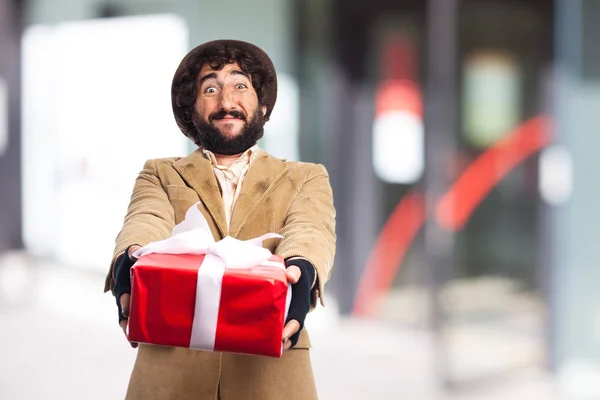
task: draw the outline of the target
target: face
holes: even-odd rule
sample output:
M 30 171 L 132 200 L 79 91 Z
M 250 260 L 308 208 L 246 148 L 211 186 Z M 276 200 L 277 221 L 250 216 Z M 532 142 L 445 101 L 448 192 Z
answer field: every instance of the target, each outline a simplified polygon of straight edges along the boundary
M 198 76 L 194 123 L 198 132 L 195 138 L 197 144 L 218 154 L 238 154 L 255 144 L 258 139 L 262 138 L 264 121 L 263 117 L 267 106 L 260 106 L 256 92 L 252 85 L 251 77 L 240 69 L 237 63 L 226 64 L 221 70 L 214 70 L 208 64 L 202 67 Z

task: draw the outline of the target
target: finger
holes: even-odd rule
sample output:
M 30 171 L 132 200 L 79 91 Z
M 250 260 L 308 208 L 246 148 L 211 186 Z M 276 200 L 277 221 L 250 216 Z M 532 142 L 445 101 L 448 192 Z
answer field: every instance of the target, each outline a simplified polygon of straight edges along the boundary
M 137 261 L 137 257 L 136 259 L 133 255 L 133 253 L 142 247 L 138 245 L 133 245 L 135 246 L 131 246 L 127 255 L 132 261 Z
M 283 350 L 284 352 L 290 349 L 292 345 L 292 342 L 290 341 L 286 341 L 283 346 Z
M 127 325 L 128 321 L 127 320 L 123 320 L 119 322 L 119 323 L 123 331 L 127 338 Z
M 123 320 L 119 323 L 127 339 L 127 328 L 128 320 Z M 136 348 L 138 347 L 138 343 L 136 342 L 129 342 L 132 348 Z
M 293 284 L 297 283 L 301 276 L 301 272 L 300 268 L 294 265 L 292 265 L 286 269 L 286 275 L 288 282 Z
M 291 320 L 285 325 L 282 336 L 282 341 L 287 342 L 289 338 L 293 335 L 299 330 L 300 326 L 299 322 L 296 320 Z
M 130 295 L 131 294 L 126 293 L 121 295 L 120 299 L 119 299 L 122 311 L 124 317 L 128 318 L 129 316 Z

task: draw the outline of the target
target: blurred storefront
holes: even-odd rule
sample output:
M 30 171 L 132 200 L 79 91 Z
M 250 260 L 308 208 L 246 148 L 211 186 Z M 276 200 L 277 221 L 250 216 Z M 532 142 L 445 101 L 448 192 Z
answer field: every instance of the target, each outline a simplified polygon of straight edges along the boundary
M 338 213 L 338 256 L 330 289 L 344 314 L 437 333 L 440 380 L 449 385 L 470 383 L 532 366 L 551 369 L 572 389 L 600 376 L 600 323 L 595 292 L 595 243 L 600 237 L 600 215 L 595 204 L 600 188 L 593 179 L 600 136 L 594 129 L 600 104 L 600 47 L 600 8 L 594 0 L 373 0 L 369 1 L 303 0 L 224 1 L 214 2 L 115 0 L 100 2 L 33 0 L 23 5 L 23 146 L 12 140 L 2 162 L 16 164 L 23 155 L 23 181 L 1 169 L 2 185 L 23 186 L 23 225 L 14 226 L 21 198 L 3 201 L 0 228 L 23 237 L 29 252 L 73 264 L 90 254 L 85 243 L 77 243 L 78 230 L 95 226 L 99 248 L 80 266 L 103 272 L 113 238 L 108 235 L 122 220 L 130 183 L 145 159 L 167 152 L 184 153 L 192 149 L 169 123 L 168 73 L 190 47 L 218 37 L 254 41 L 272 56 L 280 77 L 280 94 L 262 146 L 279 157 L 324 163 L 330 172 Z M 113 160 L 126 160 L 107 171 L 100 162 L 108 153 Z M 0 248 L 21 246 L 0 231 Z M 92 102 L 83 101 L 92 89 L 103 93 Z M 64 220 L 77 205 L 81 209 L 76 219 Z M 2 6 L 24 4 L 18 1 L 0 0 Z M 82 84 L 89 78 L 83 71 L 95 76 L 93 85 Z M 131 148 L 138 147 L 144 154 L 129 156 Z M 11 139 L 21 129 L 13 120 Z M 13 102 L 9 115 L 22 115 Z M 75 108 L 81 121 L 68 118 Z M 145 101 L 135 102 L 134 88 Z M 150 132 L 153 126 L 163 126 L 162 132 Z M 136 105 L 125 114 L 128 100 Z M 8 11 L 15 18 L 22 18 L 18 11 Z M 6 81 L 13 76 L 0 69 Z M 112 142 L 127 144 L 112 149 Z M 119 181 L 110 188 L 102 183 Z
M 591 172 L 597 150 L 592 111 L 597 104 L 598 48 L 591 45 L 599 37 L 600 15 L 597 1 L 398 1 L 340 2 L 302 1 L 298 37 L 300 61 L 302 156 L 328 164 L 338 199 L 339 250 L 333 286 L 344 313 L 437 331 L 440 379 L 448 386 L 470 384 L 533 366 L 552 369 L 567 392 L 575 397 L 598 384 L 598 340 L 594 292 L 588 285 L 595 259 L 592 243 L 599 237 L 592 201 L 596 198 Z

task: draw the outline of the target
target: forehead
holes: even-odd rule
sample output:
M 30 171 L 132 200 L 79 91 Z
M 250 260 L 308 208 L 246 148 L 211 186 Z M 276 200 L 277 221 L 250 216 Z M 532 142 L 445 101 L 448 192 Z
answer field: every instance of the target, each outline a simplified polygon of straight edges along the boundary
M 209 74 L 215 74 L 219 78 L 224 78 L 231 75 L 233 71 L 242 71 L 242 70 L 236 61 L 233 63 L 225 64 L 220 70 L 212 68 L 209 64 L 203 64 L 198 75 L 198 79 L 200 80 L 204 77 Z M 239 74 L 236 75 L 240 76 Z

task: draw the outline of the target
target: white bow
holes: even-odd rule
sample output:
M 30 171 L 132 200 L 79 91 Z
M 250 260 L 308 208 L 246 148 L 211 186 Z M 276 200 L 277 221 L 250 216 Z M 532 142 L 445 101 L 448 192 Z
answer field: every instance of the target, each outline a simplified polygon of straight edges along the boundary
M 183 221 L 174 227 L 171 238 L 150 243 L 134 252 L 133 256 L 138 258 L 144 255 L 155 253 L 162 254 L 211 254 L 220 258 L 227 269 L 247 269 L 267 261 L 273 254 L 261 245 L 264 240 L 284 237 L 275 233 L 268 233 L 256 238 L 244 241 L 228 236 L 218 242 L 214 240 L 207 221 L 198 208 L 198 202 L 189 208 Z

